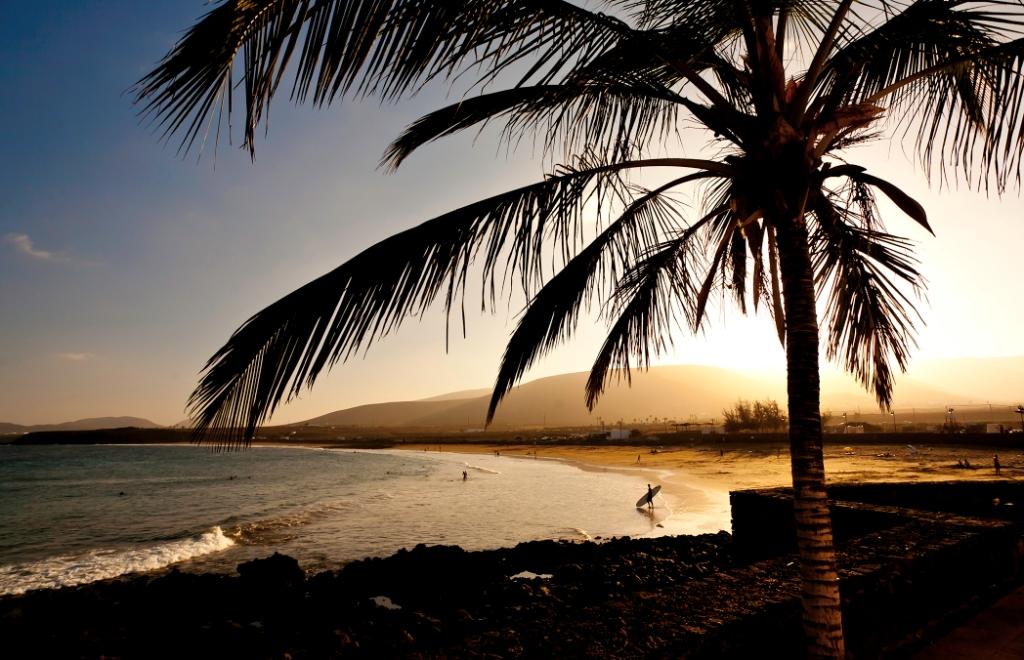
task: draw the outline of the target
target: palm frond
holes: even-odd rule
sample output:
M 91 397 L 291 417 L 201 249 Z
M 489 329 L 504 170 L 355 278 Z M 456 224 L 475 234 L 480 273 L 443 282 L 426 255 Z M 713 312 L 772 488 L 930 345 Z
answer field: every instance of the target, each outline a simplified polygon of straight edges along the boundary
M 768 252 L 767 257 L 769 261 L 770 284 L 772 317 L 776 325 L 777 335 L 781 345 L 785 348 L 786 344 L 786 325 L 780 277 L 780 267 L 778 250 L 774 227 L 769 226 L 765 229 L 768 236 Z
M 837 176 L 845 176 L 855 182 L 876 188 L 888 197 L 902 211 L 926 230 L 934 236 L 934 232 L 927 220 L 927 214 L 923 206 L 900 188 L 889 182 L 867 173 L 863 167 L 854 165 L 843 165 L 838 167 L 825 170 L 824 177 L 829 178 Z
M 664 236 L 679 225 L 678 212 L 674 203 L 664 195 L 678 186 L 710 175 L 697 173 L 670 181 L 638 197 L 583 250 L 567 263 L 529 302 L 506 347 L 493 390 L 486 421 L 491 421 L 501 400 L 521 379 L 531 365 L 556 346 L 570 338 L 586 301 L 603 297 L 602 278 L 613 277 L 649 251 Z
M 458 289 L 464 289 L 468 268 L 474 256 L 483 253 L 485 277 L 493 277 L 500 258 L 511 244 L 510 260 L 525 281 L 540 276 L 540 247 L 552 224 L 560 224 L 559 236 L 574 236 L 594 180 L 610 170 L 593 168 L 566 172 L 551 179 L 478 202 L 446 214 L 380 242 L 329 273 L 291 293 L 249 319 L 208 362 L 201 381 L 190 400 L 190 408 L 196 413 L 198 434 L 210 434 L 217 442 L 230 445 L 246 441 L 281 400 L 312 384 L 320 371 L 394 329 L 405 317 L 423 312 L 443 291 L 450 309 Z
M 492 306 L 499 264 L 505 263 L 508 278 L 518 277 L 527 292 L 543 280 L 545 246 L 554 243 L 565 256 L 573 252 L 581 234 L 580 226 L 587 202 L 602 188 L 623 186 L 619 172 L 642 167 L 723 167 L 716 163 L 684 159 L 655 159 L 563 168 L 546 180 L 477 202 L 443 215 L 380 242 L 329 273 L 291 293 L 250 318 L 208 362 L 199 383 L 188 404 L 197 422 L 197 437 L 210 436 L 223 447 L 244 444 L 278 404 L 312 384 L 323 369 L 345 359 L 395 329 L 408 316 L 421 314 L 442 294 L 448 311 L 460 300 L 472 262 L 480 264 L 486 301 L 488 289 Z
M 560 0 L 452 0 L 444 3 L 427 0 L 224 0 L 191 27 L 158 66 L 134 85 L 133 93 L 144 114 L 168 140 L 174 133 L 181 133 L 180 149 L 187 150 L 226 123 L 230 131 L 236 84 L 243 90 L 245 120 L 244 145 L 252 151 L 256 130 L 287 72 L 293 71 L 292 98 L 299 102 L 309 99 L 321 106 L 351 92 L 394 100 L 405 95 L 433 77 L 457 75 L 467 67 L 483 71 L 479 82 L 490 80 L 527 58 L 531 60 L 529 77 L 545 85 L 574 62 L 590 60 L 611 47 L 630 28 L 618 20 Z
M 586 406 L 593 410 L 612 375 L 630 381 L 632 368 L 649 366 L 651 356 L 661 353 L 671 342 L 670 326 L 681 310 L 688 325 L 692 320 L 692 306 L 695 288 L 688 270 L 688 262 L 694 255 L 689 241 L 699 223 L 693 226 L 676 239 L 659 246 L 624 274 L 613 297 L 611 316 L 616 317 L 591 369 L 586 385 Z
M 818 296 L 825 300 L 826 356 L 839 362 L 866 387 L 873 392 L 880 406 L 888 409 L 892 404 L 893 366 L 905 371 L 914 341 L 914 323 L 919 317 L 913 302 L 899 287 L 898 282 L 908 286 L 918 295 L 923 284 L 911 251 L 911 243 L 905 239 L 880 231 L 863 228 L 844 206 L 823 192 L 815 203 L 814 216 L 817 222 L 811 233 L 813 263 Z
M 734 300 L 743 314 L 747 314 L 746 301 L 746 293 L 748 250 L 748 244 L 745 232 L 741 231 L 734 231 L 729 241 L 728 254 L 729 288 L 733 295 Z
M 694 332 L 698 331 L 705 317 L 707 306 L 717 278 L 723 277 L 728 270 L 727 253 L 729 248 L 738 232 L 733 213 L 723 209 L 716 217 L 719 221 L 718 234 L 718 244 L 697 296 L 694 311 L 692 315 L 692 328 Z
M 649 367 L 651 355 L 660 353 L 671 340 L 670 325 L 680 312 L 688 326 L 697 327 L 702 310 L 692 262 L 699 261 L 707 240 L 694 240 L 701 235 L 716 235 L 716 224 L 727 223 L 731 213 L 726 203 L 709 212 L 675 237 L 653 248 L 624 273 L 610 299 L 608 316 L 615 319 L 592 367 L 586 386 L 586 404 L 592 410 L 611 376 L 631 380 L 631 366 Z M 714 263 L 709 270 L 714 273 Z
M 388 148 L 381 164 L 394 170 L 416 149 L 433 140 L 494 120 L 506 121 L 502 139 L 512 142 L 531 132 L 543 134 L 545 148 L 549 149 L 558 143 L 570 151 L 587 148 L 611 161 L 632 151 L 631 146 L 644 144 L 654 136 L 664 137 L 674 126 L 681 98 L 670 90 L 654 85 L 642 83 L 628 84 L 613 83 L 609 84 L 569 84 L 519 87 L 469 98 L 426 115 L 409 126 Z
M 835 113 L 853 106 L 868 107 L 878 103 L 887 103 L 890 116 L 897 118 L 904 131 L 915 131 L 915 145 L 925 171 L 931 174 L 936 166 L 943 181 L 949 178 L 948 166 L 959 168 L 953 178 L 966 180 L 969 185 L 994 185 L 1001 192 L 1014 177 L 1019 184 L 1024 128 L 1020 110 L 1024 101 L 1024 38 L 1024 18 L 1016 2 L 966 3 L 917 0 L 876 28 L 859 34 L 836 52 L 828 64 L 816 104 L 819 122 L 832 122 Z M 822 153 L 839 132 L 833 129 L 818 151 Z

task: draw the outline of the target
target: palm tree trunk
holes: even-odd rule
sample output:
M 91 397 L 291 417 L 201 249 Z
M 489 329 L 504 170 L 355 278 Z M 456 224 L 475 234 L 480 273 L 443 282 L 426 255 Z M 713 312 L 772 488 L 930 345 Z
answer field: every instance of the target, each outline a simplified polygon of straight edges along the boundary
M 840 596 L 831 521 L 825 488 L 820 411 L 818 333 L 813 276 L 806 224 L 801 220 L 777 223 L 780 265 L 786 325 L 787 382 L 792 475 L 794 491 L 794 508 L 802 587 L 803 622 L 809 658 L 843 658 L 845 654 L 842 628 Z

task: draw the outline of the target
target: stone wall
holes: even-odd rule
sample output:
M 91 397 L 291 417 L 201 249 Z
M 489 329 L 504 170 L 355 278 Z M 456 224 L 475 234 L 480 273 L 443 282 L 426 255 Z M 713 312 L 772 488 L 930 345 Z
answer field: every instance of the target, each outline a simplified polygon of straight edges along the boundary
M 839 561 L 846 634 L 853 657 L 877 657 L 912 647 L 934 630 L 950 624 L 959 613 L 1021 582 L 1022 528 L 1017 502 L 1024 504 L 1024 486 L 1014 481 L 904 484 L 832 485 L 829 490 Z M 738 491 L 731 494 L 735 550 L 742 556 L 761 561 L 752 565 L 776 565 L 781 560 L 795 561 L 795 542 L 792 517 L 791 488 Z M 772 612 L 776 620 L 780 612 L 790 612 L 795 621 L 775 620 L 782 630 L 790 630 L 799 620 L 799 608 Z M 748 625 L 752 635 L 761 627 L 764 614 L 757 613 L 734 632 L 734 637 Z M 783 648 L 790 648 L 794 641 L 780 641 Z M 739 658 L 743 651 L 732 653 Z

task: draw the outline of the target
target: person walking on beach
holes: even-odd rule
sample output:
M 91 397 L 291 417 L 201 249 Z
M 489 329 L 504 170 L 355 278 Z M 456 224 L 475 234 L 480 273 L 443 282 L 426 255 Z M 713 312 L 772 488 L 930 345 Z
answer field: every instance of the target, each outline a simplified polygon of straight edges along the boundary
M 468 479 L 468 473 L 465 469 L 462 473 L 462 475 L 463 481 L 469 480 Z
M 1001 466 L 998 455 L 993 455 L 993 462 L 994 468 L 996 475 L 1000 475 Z

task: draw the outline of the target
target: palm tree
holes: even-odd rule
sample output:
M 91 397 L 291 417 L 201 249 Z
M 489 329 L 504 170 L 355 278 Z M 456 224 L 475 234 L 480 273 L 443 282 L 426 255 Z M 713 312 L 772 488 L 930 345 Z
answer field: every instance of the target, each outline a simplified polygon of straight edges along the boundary
M 570 339 L 581 315 L 595 305 L 610 324 L 586 385 L 586 402 L 592 408 L 610 378 L 626 377 L 667 347 L 677 319 L 698 330 L 711 297 L 732 297 L 741 309 L 764 307 L 773 318 L 787 355 L 789 424 L 795 512 L 809 655 L 844 656 L 836 566 L 824 477 L 819 396 L 819 321 L 827 357 L 844 365 L 889 408 L 894 369 L 906 366 L 917 315 L 912 301 L 922 285 L 908 239 L 887 232 L 875 201 L 880 193 L 929 232 L 925 210 L 899 188 L 844 159 L 850 147 L 893 133 L 915 151 L 929 176 L 1001 192 L 1020 181 L 1024 120 L 1022 15 L 1019 0 L 976 2 L 932 0 L 606 0 L 599 11 L 556 0 L 220 0 L 134 89 L 144 115 L 186 151 L 219 134 L 232 114 L 244 114 L 243 143 L 251 151 L 272 99 L 285 82 L 293 100 L 323 106 L 349 96 L 399 101 L 426 84 L 446 80 L 465 85 L 460 101 L 418 119 L 389 146 L 382 163 L 392 169 L 427 142 L 486 123 L 499 124 L 510 144 L 531 135 L 565 163 L 539 182 L 462 207 L 386 239 L 252 316 L 209 361 L 190 402 L 200 436 L 229 447 L 245 444 L 279 404 L 312 384 L 323 370 L 345 359 L 441 298 L 448 311 L 459 308 L 469 277 L 481 269 L 487 306 L 506 277 L 520 283 L 528 301 L 501 359 L 489 415 L 534 362 L 555 346 Z M 709 143 L 703 158 L 675 158 L 666 151 L 683 125 L 703 130 Z M 698 198 L 700 212 L 692 217 L 675 193 L 688 186 Z

